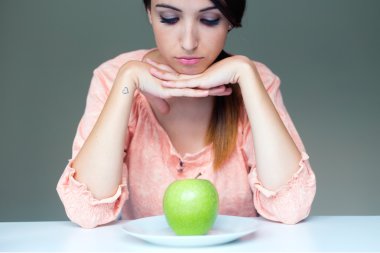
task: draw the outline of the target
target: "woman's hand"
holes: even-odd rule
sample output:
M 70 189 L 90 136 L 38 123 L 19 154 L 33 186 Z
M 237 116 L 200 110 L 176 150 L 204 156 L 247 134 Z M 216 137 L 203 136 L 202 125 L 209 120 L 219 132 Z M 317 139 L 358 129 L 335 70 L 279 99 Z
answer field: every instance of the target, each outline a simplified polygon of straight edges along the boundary
M 120 70 L 122 76 L 126 75 L 133 79 L 134 86 L 142 92 L 158 97 L 163 98 L 178 97 L 182 96 L 195 97 L 204 97 L 209 95 L 208 90 L 187 88 L 172 88 L 164 87 L 163 84 L 164 80 L 158 78 L 150 74 L 150 70 L 152 67 L 152 65 L 142 62 L 138 61 L 130 61 L 123 66 Z
M 148 59 L 146 60 L 151 66 L 152 64 L 152 68 L 150 69 L 150 73 L 155 77 L 163 81 L 162 83 L 164 87 L 173 89 L 178 89 L 177 87 L 169 87 L 165 86 L 165 83 L 172 79 L 167 79 L 167 77 L 175 76 L 179 77 L 180 76 L 185 76 L 178 73 L 173 69 L 169 66 L 164 64 L 160 64 L 152 60 Z M 220 85 L 221 86 L 212 87 L 208 88 L 196 87 L 192 87 L 191 89 L 203 91 L 207 91 L 208 96 L 223 96 L 231 94 L 229 93 L 231 92 L 226 92 L 226 88 Z M 179 89 L 187 89 L 189 88 L 187 87 L 183 87 Z M 193 75 L 189 75 L 189 77 L 196 77 Z
M 173 69 L 167 65 L 163 64 L 160 64 L 148 58 L 146 60 L 153 68 L 150 69 L 151 74 L 157 78 L 160 78 L 156 75 L 153 74 L 156 73 L 160 73 L 162 74 L 161 78 L 165 78 L 164 75 L 171 75 L 178 76 L 179 74 Z M 154 103 L 161 113 L 167 113 L 170 111 L 170 107 L 166 100 L 165 99 L 150 95 L 149 93 L 144 94 L 149 97 L 151 102 Z M 231 93 L 230 89 L 228 90 L 223 86 L 219 86 L 221 87 L 217 87 L 210 89 L 208 89 L 208 96 L 221 96 L 228 95 Z M 163 79 L 161 80 L 165 81 L 167 80 Z
M 170 111 L 170 107 L 166 100 L 171 97 L 197 97 L 216 96 L 229 95 L 231 92 L 226 92 L 226 88 L 223 86 L 207 89 L 191 88 L 184 88 L 166 87 L 162 84 L 166 81 L 165 77 L 161 78 L 151 73 L 160 73 L 165 76 L 178 76 L 179 74 L 174 70 L 168 66 L 163 64 L 159 64 L 147 58 L 146 63 L 134 61 L 126 64 L 124 67 L 126 71 L 132 70 L 136 86 L 149 100 L 161 113 L 165 114 Z
M 151 73 L 156 77 L 163 80 L 162 85 L 167 88 L 186 89 L 190 88 L 208 90 L 216 95 L 222 96 L 231 94 L 231 88 L 228 88 L 224 85 L 229 84 L 239 83 L 239 80 L 248 72 L 258 74 L 254 66 L 248 58 L 244 56 L 233 56 L 224 59 L 212 65 L 202 73 L 197 75 L 188 75 L 169 72 L 165 71 L 161 71 L 157 68 L 151 69 Z
M 170 106 L 166 99 L 155 96 L 145 92 L 143 92 L 146 97 L 147 97 L 151 104 L 153 104 L 158 110 L 161 114 L 165 114 L 169 113 L 170 109 Z M 155 62 L 154 62 L 148 58 L 147 57 L 146 61 L 153 66 L 154 66 L 158 67 L 164 71 L 172 73 L 175 73 L 175 71 L 168 66 L 164 65 L 165 66 L 156 66 Z

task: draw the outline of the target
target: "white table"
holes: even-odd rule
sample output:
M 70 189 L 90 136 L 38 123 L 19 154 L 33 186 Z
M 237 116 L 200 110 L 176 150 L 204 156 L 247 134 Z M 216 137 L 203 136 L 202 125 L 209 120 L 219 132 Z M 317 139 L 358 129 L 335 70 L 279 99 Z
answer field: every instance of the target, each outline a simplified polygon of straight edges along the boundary
M 180 252 L 222 252 L 226 251 L 235 252 L 244 252 L 297 251 L 309 252 L 338 251 L 365 251 L 380 252 L 380 216 L 314 216 L 296 225 L 287 225 L 266 221 L 260 217 L 261 224 L 258 230 L 252 234 L 230 243 L 210 247 L 196 248 L 181 248 Z M 121 227 L 125 220 L 93 229 L 83 229 L 68 221 L 58 222 L 0 222 L 0 251 L 93 251 L 160 252 L 179 252 L 178 248 L 158 246 L 131 237 L 122 231 Z

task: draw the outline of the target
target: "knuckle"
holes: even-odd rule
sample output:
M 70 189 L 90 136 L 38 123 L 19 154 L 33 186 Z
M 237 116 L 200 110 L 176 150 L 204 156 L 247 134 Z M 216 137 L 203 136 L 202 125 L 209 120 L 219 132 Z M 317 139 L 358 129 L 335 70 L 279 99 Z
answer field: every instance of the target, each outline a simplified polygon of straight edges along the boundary
M 163 92 L 161 96 L 160 97 L 164 99 L 167 99 L 171 97 L 169 93 L 168 95 L 168 92 Z

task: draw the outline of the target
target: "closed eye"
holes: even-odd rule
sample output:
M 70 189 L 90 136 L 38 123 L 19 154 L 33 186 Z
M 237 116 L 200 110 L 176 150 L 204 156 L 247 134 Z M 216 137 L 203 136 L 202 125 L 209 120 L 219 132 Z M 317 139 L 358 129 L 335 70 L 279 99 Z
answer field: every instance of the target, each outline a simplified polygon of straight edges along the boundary
M 169 24 L 169 25 L 177 23 L 179 19 L 178 17 L 170 18 L 165 18 L 161 16 L 160 19 L 161 17 L 161 23 Z
M 219 24 L 220 20 L 220 18 L 216 18 L 218 19 L 201 19 L 201 22 L 206 25 L 209 26 L 215 26 Z

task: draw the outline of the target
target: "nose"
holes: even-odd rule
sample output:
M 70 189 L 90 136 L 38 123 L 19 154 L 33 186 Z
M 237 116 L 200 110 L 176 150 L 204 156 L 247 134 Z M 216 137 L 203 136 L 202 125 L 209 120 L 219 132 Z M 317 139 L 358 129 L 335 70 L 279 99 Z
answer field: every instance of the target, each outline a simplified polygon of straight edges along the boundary
M 197 28 L 196 28 L 194 24 L 188 24 L 184 27 L 181 40 L 181 45 L 182 49 L 188 52 L 192 52 L 197 49 L 199 41 Z

